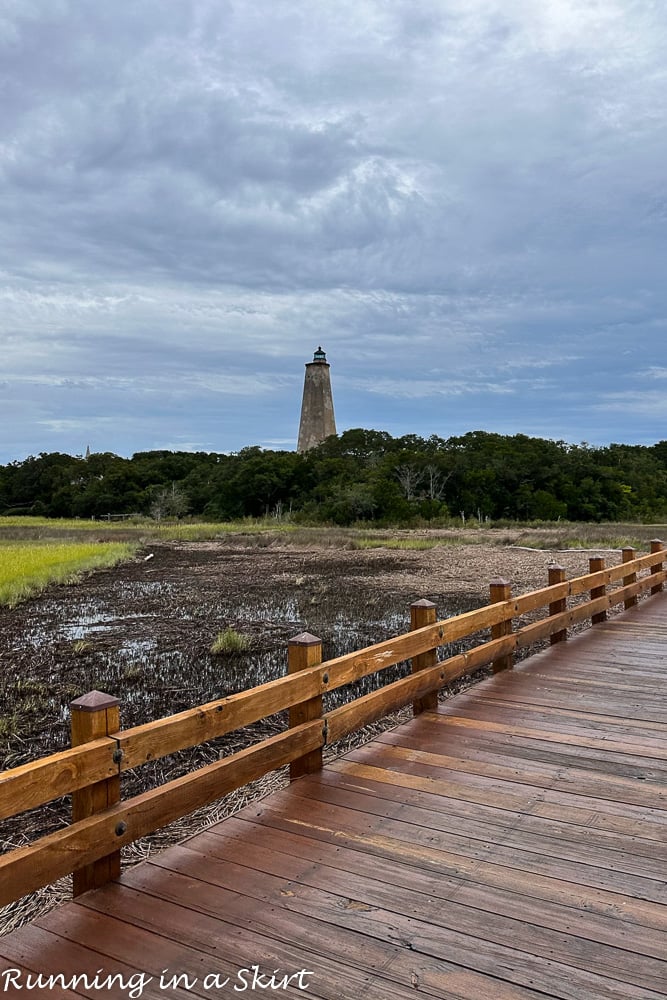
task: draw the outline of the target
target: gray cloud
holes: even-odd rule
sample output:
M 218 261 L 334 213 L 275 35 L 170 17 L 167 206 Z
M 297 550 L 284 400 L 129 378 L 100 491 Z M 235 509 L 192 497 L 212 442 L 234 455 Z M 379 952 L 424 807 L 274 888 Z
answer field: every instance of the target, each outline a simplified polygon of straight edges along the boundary
M 603 6 L 574 0 L 528 5 L 522 0 L 377 0 L 262 3 L 142 0 L 116 8 L 88 0 L 10 0 L 0 14 L 0 336 L 3 360 L 1 414 L 20 415 L 21 431 L 5 419 L 0 461 L 51 448 L 82 450 L 79 429 L 95 428 L 121 452 L 180 440 L 222 450 L 259 442 L 295 440 L 303 363 L 321 341 L 331 356 L 339 427 L 364 423 L 402 433 L 481 427 L 587 440 L 648 440 L 662 436 L 654 373 L 664 370 L 665 87 L 664 54 L 667 20 L 656 5 L 635 0 L 611 0 Z M 418 401 L 440 395 L 442 415 Z M 640 397 L 633 407 L 614 394 L 629 391 Z

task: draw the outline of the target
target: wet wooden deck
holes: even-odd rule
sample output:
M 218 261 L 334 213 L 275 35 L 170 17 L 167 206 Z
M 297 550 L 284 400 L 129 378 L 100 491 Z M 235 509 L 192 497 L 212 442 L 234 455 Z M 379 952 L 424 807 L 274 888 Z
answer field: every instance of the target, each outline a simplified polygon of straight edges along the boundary
M 125 874 L 121 880 L 64 906 L 0 942 L 0 969 L 14 967 L 14 986 L 0 974 L 0 995 L 123 997 L 277 995 L 359 1000 L 388 1000 L 420 996 L 482 1000 L 557 997 L 566 1000 L 629 1000 L 667 996 L 667 697 L 667 595 L 661 595 L 478 686 L 332 764 Z M 99 973 L 100 979 L 69 992 L 47 987 L 27 991 L 27 973 Z M 123 977 L 112 989 L 97 987 L 110 972 Z M 172 989 L 171 976 L 189 976 Z

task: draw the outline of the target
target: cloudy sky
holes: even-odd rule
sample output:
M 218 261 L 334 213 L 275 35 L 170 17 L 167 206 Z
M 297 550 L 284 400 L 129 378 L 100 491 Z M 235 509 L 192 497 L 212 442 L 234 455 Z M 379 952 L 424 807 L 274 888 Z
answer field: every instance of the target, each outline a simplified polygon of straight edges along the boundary
M 338 426 L 446 436 L 477 429 L 578 441 L 650 443 L 667 437 L 667 11 L 661 0 L 146 0 L 1 0 L 0 13 L 0 462 L 46 451 L 131 453 L 150 448 L 233 451 L 248 445 L 295 448 L 305 363 L 321 343 L 330 361 Z

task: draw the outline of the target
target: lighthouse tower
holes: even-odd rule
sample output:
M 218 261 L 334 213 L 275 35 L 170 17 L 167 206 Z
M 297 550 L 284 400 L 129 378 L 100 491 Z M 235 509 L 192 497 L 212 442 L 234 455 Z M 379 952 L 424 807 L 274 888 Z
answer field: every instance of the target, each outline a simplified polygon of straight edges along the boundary
M 336 434 L 334 411 L 330 379 L 330 366 L 327 361 L 325 352 L 319 346 L 314 355 L 313 361 L 305 365 L 305 379 L 297 448 L 297 452 L 302 453 L 316 446 L 329 436 Z

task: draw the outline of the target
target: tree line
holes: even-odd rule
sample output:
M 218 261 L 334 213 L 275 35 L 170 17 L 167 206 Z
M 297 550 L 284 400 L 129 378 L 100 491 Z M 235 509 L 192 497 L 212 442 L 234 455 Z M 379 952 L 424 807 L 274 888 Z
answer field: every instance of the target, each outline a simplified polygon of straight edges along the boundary
M 345 525 L 360 521 L 406 525 L 454 518 L 488 520 L 658 521 L 667 519 L 667 440 L 650 446 L 614 444 L 601 447 L 515 435 L 507 436 L 478 430 L 453 438 L 408 436 L 394 437 L 379 430 L 351 429 L 302 454 L 248 447 L 234 454 L 146 451 L 124 458 L 111 453 L 95 453 L 86 457 L 47 452 L 0 467 L 0 513 L 89 518 L 136 513 L 159 519 L 192 516 L 214 520 L 271 515 L 307 521 Z

